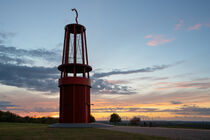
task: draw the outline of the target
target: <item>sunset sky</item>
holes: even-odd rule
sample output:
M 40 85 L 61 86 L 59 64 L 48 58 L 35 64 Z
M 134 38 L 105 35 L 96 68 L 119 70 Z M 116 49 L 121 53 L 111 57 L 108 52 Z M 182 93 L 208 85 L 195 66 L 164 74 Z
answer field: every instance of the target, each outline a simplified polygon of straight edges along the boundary
M 210 1 L 206 0 L 113 0 L 6 0 L 0 0 L 0 110 L 13 112 L 23 116 L 31 116 L 35 117 L 48 116 L 58 117 L 59 107 L 59 96 L 58 79 L 61 73 L 57 70 L 57 66 L 61 64 L 61 58 L 64 36 L 64 25 L 71 23 L 75 23 L 75 13 L 70 10 L 75 7 L 79 12 L 78 22 L 87 28 L 87 41 L 89 58 L 89 62 L 93 69 L 91 73 L 92 86 L 91 91 L 91 101 L 93 104 L 91 111 L 97 120 L 107 120 L 112 112 L 119 113 L 123 120 L 127 120 L 135 116 L 141 117 L 144 120 L 183 120 L 210 121 L 210 5 Z

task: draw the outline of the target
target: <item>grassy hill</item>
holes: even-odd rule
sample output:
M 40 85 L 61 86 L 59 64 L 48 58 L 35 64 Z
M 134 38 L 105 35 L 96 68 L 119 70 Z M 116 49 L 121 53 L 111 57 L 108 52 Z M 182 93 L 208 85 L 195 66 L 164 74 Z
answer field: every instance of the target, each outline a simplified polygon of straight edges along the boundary
M 9 123 L 1 122 L 0 125 L 0 140 L 14 140 L 12 139 L 19 140 L 67 140 L 65 139 L 72 140 L 171 140 L 167 138 L 149 136 L 120 132 L 113 131 L 100 129 L 92 128 L 50 128 L 49 125 L 45 124 L 27 123 Z

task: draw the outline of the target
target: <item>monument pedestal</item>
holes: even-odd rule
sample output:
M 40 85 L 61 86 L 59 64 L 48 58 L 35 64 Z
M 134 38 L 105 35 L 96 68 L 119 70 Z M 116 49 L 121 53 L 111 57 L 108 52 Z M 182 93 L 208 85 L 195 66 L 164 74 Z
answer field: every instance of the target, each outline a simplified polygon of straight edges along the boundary
M 113 125 L 106 124 L 102 123 L 58 123 L 50 125 L 51 128 L 95 128 L 108 127 L 112 127 Z

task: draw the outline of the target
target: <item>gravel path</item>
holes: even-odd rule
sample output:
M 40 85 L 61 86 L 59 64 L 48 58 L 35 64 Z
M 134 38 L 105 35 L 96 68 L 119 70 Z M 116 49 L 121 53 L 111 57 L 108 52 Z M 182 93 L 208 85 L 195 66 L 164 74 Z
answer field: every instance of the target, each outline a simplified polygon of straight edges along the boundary
M 197 129 L 193 129 L 171 128 L 151 127 L 144 127 L 126 126 L 113 126 L 115 127 L 111 127 L 103 128 L 104 129 L 113 130 L 125 132 L 135 133 L 148 135 L 157 136 L 167 137 L 180 140 L 210 140 L 210 130 Z

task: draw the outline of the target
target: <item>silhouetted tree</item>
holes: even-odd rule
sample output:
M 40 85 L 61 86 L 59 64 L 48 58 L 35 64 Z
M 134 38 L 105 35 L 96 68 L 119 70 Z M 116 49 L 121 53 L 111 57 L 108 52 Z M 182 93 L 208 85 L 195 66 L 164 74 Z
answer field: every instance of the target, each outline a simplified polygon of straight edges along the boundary
M 96 121 L 93 115 L 91 113 L 90 118 L 90 122 L 95 122 Z
M 134 117 L 130 120 L 130 124 L 133 125 L 138 125 L 140 122 L 141 121 L 140 118 L 136 117 Z
M 110 120 L 109 121 L 114 123 L 121 122 L 121 118 L 117 113 L 113 113 L 112 115 L 111 113 Z

